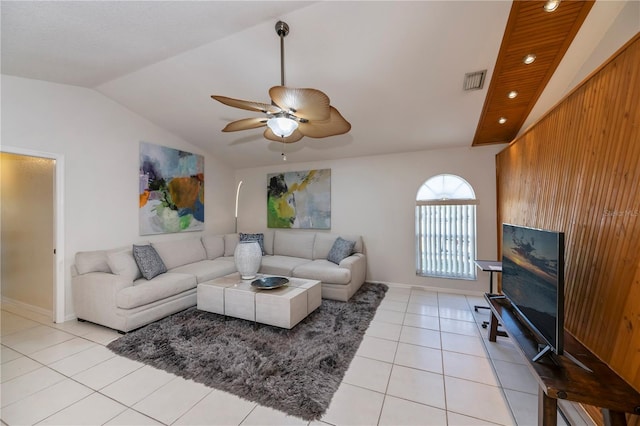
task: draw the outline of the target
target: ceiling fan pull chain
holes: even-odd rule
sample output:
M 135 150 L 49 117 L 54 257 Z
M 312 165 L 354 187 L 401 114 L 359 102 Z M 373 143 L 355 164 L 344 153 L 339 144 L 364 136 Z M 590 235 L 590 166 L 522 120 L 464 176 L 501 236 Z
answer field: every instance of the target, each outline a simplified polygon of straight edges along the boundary
M 283 161 L 287 161 L 287 158 L 285 153 L 284 152 L 285 144 L 284 135 L 282 138 L 282 151 L 281 156 Z

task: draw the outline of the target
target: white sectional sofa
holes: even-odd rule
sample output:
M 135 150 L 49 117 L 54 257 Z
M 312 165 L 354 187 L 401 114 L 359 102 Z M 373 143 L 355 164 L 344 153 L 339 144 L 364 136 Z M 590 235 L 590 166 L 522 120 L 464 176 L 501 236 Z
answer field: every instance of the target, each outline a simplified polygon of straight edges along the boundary
M 196 284 L 236 272 L 233 254 L 239 239 L 239 234 L 214 235 L 204 234 L 198 238 L 187 238 L 151 243 L 168 271 L 148 280 L 143 278 L 133 256 L 131 247 L 77 253 L 72 268 L 72 290 L 75 312 L 78 319 L 92 322 L 125 332 L 135 329 L 171 314 L 196 305 Z M 260 273 L 273 275 L 312 279 L 322 281 L 322 298 L 347 301 L 364 282 L 366 273 L 366 258 L 361 237 L 318 232 L 283 230 L 264 231 L 264 252 Z M 336 264 L 326 259 L 338 236 L 355 243 L 353 253 Z

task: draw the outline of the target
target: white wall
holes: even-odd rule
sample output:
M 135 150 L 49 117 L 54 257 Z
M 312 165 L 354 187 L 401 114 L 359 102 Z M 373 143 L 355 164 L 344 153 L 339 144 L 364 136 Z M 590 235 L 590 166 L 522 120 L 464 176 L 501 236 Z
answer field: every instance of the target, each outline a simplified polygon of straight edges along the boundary
M 296 164 L 284 163 L 279 167 L 267 167 L 237 170 L 235 182 L 243 181 L 239 200 L 238 229 L 242 232 L 257 232 L 266 229 L 266 201 L 267 173 L 326 168 L 331 168 L 331 186 L 332 232 L 362 234 L 368 261 L 367 280 L 440 288 L 451 290 L 482 293 L 488 291 L 488 273 L 479 272 L 477 281 L 427 278 L 415 275 L 415 197 L 420 186 L 431 176 L 442 173 L 449 173 L 461 176 L 473 186 L 480 204 L 477 211 L 478 242 L 477 247 L 478 258 L 496 259 L 496 226 L 495 155 L 503 146 L 447 149 Z
M 65 249 L 64 258 L 66 270 L 65 289 L 66 317 L 73 316 L 69 270 L 77 251 L 102 249 L 129 245 L 137 241 L 176 238 L 176 234 L 140 237 L 138 230 L 138 191 L 139 141 L 145 141 L 205 155 L 205 221 L 206 231 L 221 233 L 233 231 L 233 208 L 235 195 L 233 170 L 207 153 L 135 114 L 93 90 L 3 75 L 1 80 L 2 122 L 1 138 L 4 146 L 64 155 L 65 173 L 64 179 Z

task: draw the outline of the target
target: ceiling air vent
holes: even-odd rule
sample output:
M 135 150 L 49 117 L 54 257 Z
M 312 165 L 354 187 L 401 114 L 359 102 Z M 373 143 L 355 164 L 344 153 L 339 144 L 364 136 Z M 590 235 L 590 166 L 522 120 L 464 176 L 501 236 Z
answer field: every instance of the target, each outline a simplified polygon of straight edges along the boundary
M 465 74 L 464 85 L 464 91 L 479 90 L 483 88 L 484 81 L 486 76 L 487 70 L 484 70 Z

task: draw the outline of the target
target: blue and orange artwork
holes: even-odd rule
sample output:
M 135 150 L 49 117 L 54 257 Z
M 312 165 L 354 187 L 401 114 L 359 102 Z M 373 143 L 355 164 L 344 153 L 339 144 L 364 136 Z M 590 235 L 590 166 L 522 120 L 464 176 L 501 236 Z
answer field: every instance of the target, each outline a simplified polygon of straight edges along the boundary
M 139 217 L 140 235 L 145 235 L 204 230 L 204 157 L 199 155 L 171 148 L 140 141 L 139 198 Z
M 267 227 L 272 228 L 331 229 L 331 169 L 301 171 L 267 174 Z

